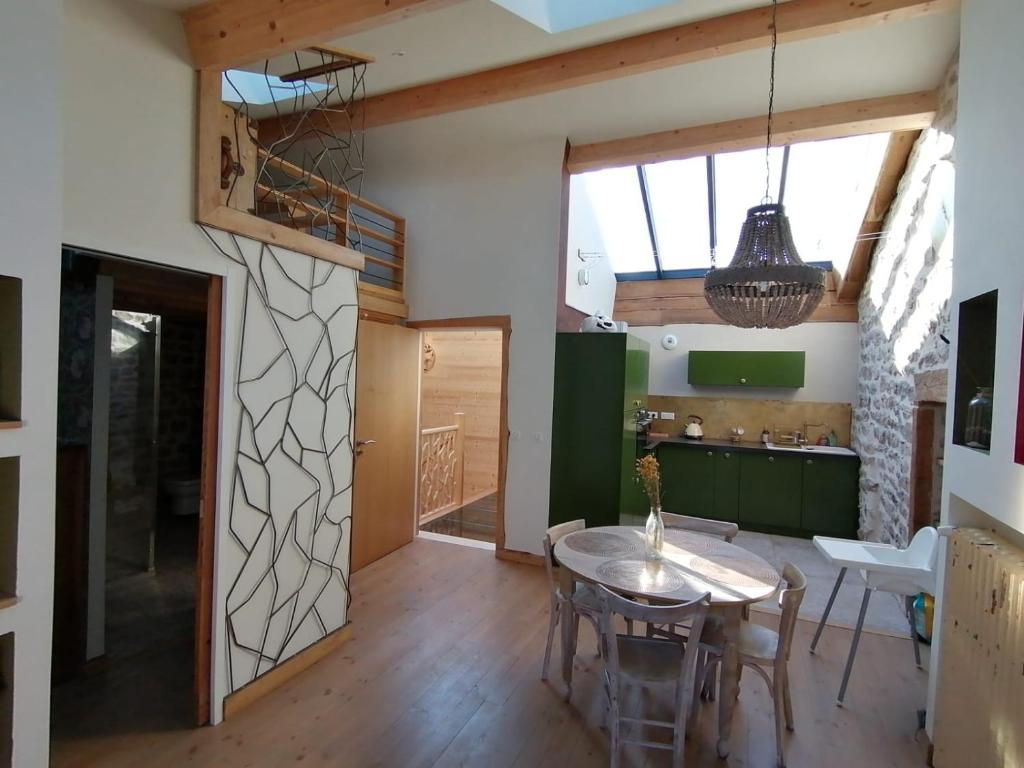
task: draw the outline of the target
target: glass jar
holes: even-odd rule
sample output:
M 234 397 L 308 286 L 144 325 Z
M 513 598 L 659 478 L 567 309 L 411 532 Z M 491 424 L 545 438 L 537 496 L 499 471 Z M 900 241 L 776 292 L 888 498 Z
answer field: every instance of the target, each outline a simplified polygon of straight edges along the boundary
M 654 560 L 660 560 L 662 556 L 662 552 L 664 540 L 664 524 L 660 506 L 652 506 L 645 527 L 645 551 L 647 559 Z
M 969 447 L 989 450 L 991 443 L 992 409 L 993 405 L 992 400 L 993 389 L 989 387 L 979 387 L 976 394 L 969 403 L 967 408 L 964 435 L 965 444 Z

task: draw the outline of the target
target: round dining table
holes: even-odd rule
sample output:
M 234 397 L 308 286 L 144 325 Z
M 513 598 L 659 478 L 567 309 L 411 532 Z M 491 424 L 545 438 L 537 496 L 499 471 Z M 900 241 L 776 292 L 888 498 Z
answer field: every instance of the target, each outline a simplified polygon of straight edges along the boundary
M 761 557 L 741 547 L 700 533 L 667 527 L 660 559 L 646 559 L 644 528 L 628 526 L 606 526 L 581 530 L 564 536 L 555 544 L 554 555 L 560 566 L 560 580 L 563 594 L 570 594 L 578 582 L 600 584 L 614 591 L 660 603 L 674 603 L 690 601 L 710 592 L 710 612 L 720 618 L 724 635 L 723 664 L 718 700 L 719 712 L 718 755 L 723 758 L 728 757 L 732 720 L 740 674 L 740 667 L 737 644 L 744 607 L 769 598 L 777 592 L 781 579 L 774 567 Z M 567 600 L 562 607 L 562 671 L 567 693 L 571 695 L 574 637 L 571 605 Z

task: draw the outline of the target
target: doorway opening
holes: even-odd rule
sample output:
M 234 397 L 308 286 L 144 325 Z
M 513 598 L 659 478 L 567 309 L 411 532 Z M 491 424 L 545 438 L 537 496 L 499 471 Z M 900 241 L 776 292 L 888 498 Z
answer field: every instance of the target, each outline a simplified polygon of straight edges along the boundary
M 504 474 L 507 434 L 506 398 L 508 321 L 487 324 L 486 319 L 467 318 L 458 320 L 416 323 L 421 333 L 422 361 L 419 398 L 419 435 L 416 521 L 420 534 L 453 537 L 463 543 L 502 548 L 504 539 Z
M 62 255 L 57 447 L 57 527 L 55 571 L 51 748 L 53 765 L 81 752 L 83 743 L 129 731 L 178 729 L 209 722 L 209 687 L 216 432 L 220 369 L 220 278 L 156 266 L 67 247 Z

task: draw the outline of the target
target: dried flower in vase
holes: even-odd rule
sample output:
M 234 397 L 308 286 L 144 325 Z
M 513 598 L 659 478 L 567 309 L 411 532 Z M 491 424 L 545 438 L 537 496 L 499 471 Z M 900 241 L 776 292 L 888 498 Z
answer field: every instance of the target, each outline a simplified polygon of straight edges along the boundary
M 636 473 L 643 485 L 652 507 L 660 508 L 661 493 L 660 468 L 657 458 L 653 454 L 649 454 L 636 461 Z

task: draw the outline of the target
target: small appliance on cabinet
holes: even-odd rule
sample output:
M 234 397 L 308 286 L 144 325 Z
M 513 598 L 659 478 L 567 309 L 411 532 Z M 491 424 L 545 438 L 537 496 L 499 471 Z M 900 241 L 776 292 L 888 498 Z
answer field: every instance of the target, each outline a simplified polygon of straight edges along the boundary
M 634 479 L 634 462 L 642 455 L 649 418 L 647 410 L 649 363 L 649 344 L 627 333 L 558 333 L 556 339 L 549 517 L 550 525 L 581 518 L 586 519 L 588 527 L 619 524 L 621 516 L 641 516 L 646 514 L 646 498 Z

